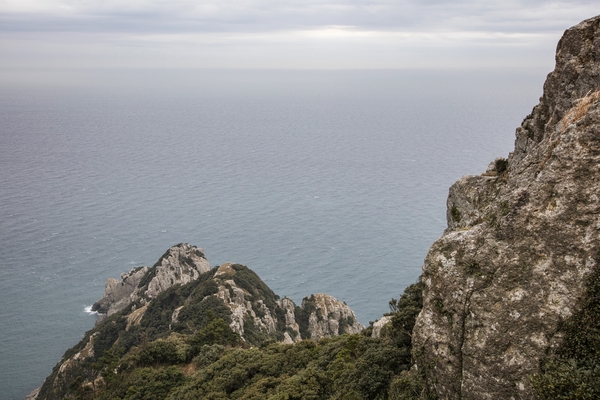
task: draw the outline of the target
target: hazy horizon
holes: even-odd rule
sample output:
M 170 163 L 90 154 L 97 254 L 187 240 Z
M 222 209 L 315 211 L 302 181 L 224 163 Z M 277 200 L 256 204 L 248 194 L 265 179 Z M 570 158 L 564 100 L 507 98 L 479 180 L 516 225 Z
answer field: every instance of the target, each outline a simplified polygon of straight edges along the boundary
M 185 1 L 139 0 L 135 2 L 49 0 L 0 0 L 0 70 L 96 68 L 199 68 L 346 69 L 532 68 L 552 69 L 555 46 L 564 30 L 597 13 L 597 3 L 590 1 L 451 1 L 348 1 L 316 0 L 309 2 L 290 1 L 283 3 L 264 1 Z
M 106 279 L 139 265 L 150 265 L 171 245 L 184 241 L 203 247 L 212 265 L 232 261 L 249 265 L 278 293 L 301 301 L 303 295 L 322 291 L 348 302 L 363 324 L 387 311 L 388 300 L 417 278 L 428 247 L 445 228 L 445 199 L 449 185 L 462 175 L 482 173 L 494 158 L 507 155 L 513 147 L 514 130 L 537 102 L 545 75 L 553 70 L 556 45 L 564 30 L 598 13 L 596 1 L 386 1 L 242 1 L 90 0 L 0 0 L 0 154 L 2 197 L 0 205 L 1 260 L 0 398 L 18 399 L 41 384 L 65 350 L 76 343 L 95 321 L 83 309 L 101 297 Z

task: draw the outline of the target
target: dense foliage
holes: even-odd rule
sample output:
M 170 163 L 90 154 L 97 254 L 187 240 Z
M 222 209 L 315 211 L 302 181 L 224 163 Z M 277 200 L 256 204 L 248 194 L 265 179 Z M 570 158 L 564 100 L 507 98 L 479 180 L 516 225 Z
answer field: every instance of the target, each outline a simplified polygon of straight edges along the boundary
M 554 399 L 558 400 L 567 399 L 600 399 L 600 332 L 600 268 L 596 267 L 588 279 L 586 294 L 579 305 L 579 311 L 563 323 L 558 329 L 564 333 L 564 340 L 559 349 L 543 361 L 540 374 L 535 375 L 532 380 L 536 396 L 540 399 Z
M 135 387 L 136 396 L 148 386 L 164 387 L 166 383 L 161 380 L 167 367 L 178 366 L 177 371 L 187 371 L 181 380 L 177 374 L 177 381 L 169 390 L 168 396 L 157 398 L 182 399 L 332 399 L 387 399 L 391 380 L 403 370 L 402 351 L 390 341 L 383 339 L 374 339 L 359 335 L 344 335 L 331 339 L 325 339 L 318 343 L 308 340 L 295 345 L 272 344 L 263 348 L 224 347 L 220 345 L 204 345 L 199 354 L 188 363 L 180 361 L 188 357 L 177 358 L 179 354 L 185 354 L 185 342 L 158 341 L 152 344 L 150 351 L 146 349 L 123 358 L 117 378 L 110 381 L 95 397 L 100 399 L 131 398 L 151 398 L 147 397 L 131 397 L 127 394 L 132 392 L 131 384 L 138 381 L 138 376 L 143 374 L 148 382 Z M 151 375 L 147 366 L 150 352 L 154 356 L 150 357 L 157 372 Z M 207 361 L 207 353 L 214 361 Z
M 70 374 L 67 391 L 57 396 L 47 389 L 40 398 L 110 399 L 267 399 L 290 400 L 299 399 L 409 399 L 419 392 L 419 387 L 408 371 L 411 365 L 411 329 L 422 305 L 421 284 L 411 285 L 399 300 L 392 299 L 390 303 L 392 322 L 385 327 L 380 338 L 371 338 L 372 327 L 357 335 L 343 335 L 317 342 L 308 339 L 292 346 L 265 340 L 255 345 L 241 339 L 229 326 L 228 314 L 215 303 L 208 304 L 215 290 L 209 273 L 191 285 L 170 288 L 150 304 L 141 324 L 125 329 L 127 310 L 111 317 L 93 331 L 95 354 L 87 363 Z M 277 298 L 252 271 L 236 266 L 236 284 L 266 302 L 274 302 Z M 194 311 L 169 328 L 167 317 L 187 298 L 185 310 L 194 307 Z M 70 352 L 81 351 L 80 346 Z

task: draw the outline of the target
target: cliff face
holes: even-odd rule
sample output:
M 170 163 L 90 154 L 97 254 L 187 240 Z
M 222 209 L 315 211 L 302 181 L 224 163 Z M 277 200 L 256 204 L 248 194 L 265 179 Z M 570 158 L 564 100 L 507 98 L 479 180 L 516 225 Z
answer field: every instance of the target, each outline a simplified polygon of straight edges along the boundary
M 303 299 L 301 308 L 308 317 L 308 324 L 305 328 L 310 338 L 316 340 L 331 337 L 340 334 L 353 334 L 358 333 L 364 328 L 356 319 L 354 312 L 344 303 L 326 294 L 319 293 Z
M 197 279 L 201 274 L 210 271 L 210 265 L 203 254 L 202 250 L 188 244 L 183 243 L 172 247 L 164 254 L 152 268 L 145 266 L 133 269 L 128 273 L 121 273 L 121 281 L 110 277 L 105 283 L 105 295 L 92 306 L 92 310 L 104 315 L 109 316 L 122 310 L 132 303 L 139 301 L 143 305 L 171 286 L 185 284 Z M 97 322 L 101 322 L 104 318 L 100 318 Z
M 540 102 L 517 130 L 514 150 L 507 159 L 494 160 L 483 175 L 463 177 L 451 187 L 447 204 L 448 227 L 441 238 L 434 243 L 426 256 L 421 280 L 425 285 L 423 309 L 418 317 L 413 334 L 413 355 L 430 391 L 440 398 L 491 399 L 528 398 L 532 397 L 530 376 L 539 371 L 540 360 L 560 344 L 562 339 L 561 323 L 577 311 L 581 300 L 585 295 L 585 282 L 600 261 L 600 97 L 600 15 L 567 30 L 557 46 L 556 69 L 548 75 Z

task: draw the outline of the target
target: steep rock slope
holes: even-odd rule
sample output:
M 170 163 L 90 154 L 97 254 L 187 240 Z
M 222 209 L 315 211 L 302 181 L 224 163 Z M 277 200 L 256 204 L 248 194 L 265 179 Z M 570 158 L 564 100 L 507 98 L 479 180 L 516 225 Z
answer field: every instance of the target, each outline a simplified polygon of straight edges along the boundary
M 132 269 L 129 273 L 121 273 L 121 281 L 110 277 L 105 284 L 105 293 L 102 299 L 98 300 L 92 307 L 92 311 L 109 316 L 123 309 L 132 303 L 138 301 L 143 305 L 163 291 L 174 285 L 185 284 L 197 279 L 201 274 L 210 271 L 210 265 L 203 254 L 202 250 L 188 244 L 182 243 L 170 248 L 157 262 L 152 268 L 144 266 Z M 104 318 L 100 318 L 97 322 L 101 322 Z
M 159 350 L 147 357 L 160 361 L 185 362 L 193 354 L 197 354 L 203 341 L 249 347 L 273 342 L 292 343 L 307 339 L 317 339 L 361 332 L 363 328 L 347 305 L 326 294 L 312 295 L 304 299 L 300 308 L 289 298 L 280 298 L 251 270 L 240 264 L 225 264 L 211 269 L 201 249 L 187 244 L 180 244 L 170 248 L 152 268 L 140 267 L 121 275 L 122 280 L 108 279 L 104 295 L 92 308 L 102 314 L 95 328 L 86 333 L 83 340 L 64 355 L 40 390 L 37 398 L 44 399 L 62 398 L 67 394 L 81 389 L 93 392 L 106 384 L 101 366 L 121 355 L 147 347 L 152 342 Z M 166 349 L 178 346 L 181 351 L 174 359 L 163 360 Z
M 425 286 L 423 307 L 413 331 L 413 354 L 430 393 L 445 399 L 503 399 L 532 397 L 531 375 L 539 371 L 540 360 L 560 345 L 564 334 L 560 325 L 577 311 L 585 295 L 586 281 L 598 266 L 600 254 L 600 106 L 598 101 L 600 85 L 600 16 L 582 22 L 565 32 L 557 47 L 555 70 L 548 75 L 540 102 L 517 130 L 514 150 L 507 159 L 494 160 L 483 175 L 463 177 L 451 187 L 448 199 L 448 227 L 441 238 L 434 243 L 426 256 L 421 279 Z

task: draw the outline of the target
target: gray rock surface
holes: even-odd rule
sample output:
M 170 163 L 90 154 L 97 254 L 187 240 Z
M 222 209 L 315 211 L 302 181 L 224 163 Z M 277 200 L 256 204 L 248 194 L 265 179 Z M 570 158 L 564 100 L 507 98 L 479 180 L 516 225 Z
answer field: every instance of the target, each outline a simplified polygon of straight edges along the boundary
M 249 299 L 253 297 L 243 289 L 238 287 L 234 280 L 228 278 L 235 274 L 235 270 L 231 269 L 231 263 L 227 263 L 220 266 L 215 274 L 215 279 L 219 284 L 219 289 L 216 296 L 223 300 L 226 306 L 230 308 L 232 314 L 230 327 L 243 338 L 245 332 L 244 327 L 246 319 L 251 318 L 253 324 L 255 329 L 262 333 L 269 334 L 276 331 L 276 317 L 274 318 L 272 311 L 264 304 L 263 300 L 257 299 L 253 302 Z
M 143 293 L 147 298 L 151 299 L 155 298 L 158 294 L 176 284 L 185 284 L 197 279 L 201 274 L 210 271 L 210 266 L 203 253 L 202 249 L 185 243 L 171 247 L 168 251 L 153 268 L 157 268 L 155 275 L 149 283 L 147 290 Z
M 278 306 L 285 311 L 285 325 L 286 331 L 284 334 L 284 338 L 283 342 L 289 344 L 301 341 L 302 339 L 300 332 L 300 327 L 296 320 L 295 313 L 295 305 L 293 301 L 289 298 L 285 297 L 278 302 Z M 295 333 L 292 336 L 288 331 Z
M 321 293 L 319 293 L 304 299 L 302 303 L 302 308 L 306 309 L 309 303 L 313 309 L 310 314 L 308 320 L 308 330 L 310 333 L 310 338 L 316 340 L 323 338 L 336 336 L 340 334 L 353 334 L 358 333 L 365 328 L 358 322 L 354 313 L 347 305 L 331 296 Z
M 97 301 L 93 306 L 92 310 L 102 314 L 109 316 L 121 310 L 131 303 L 131 296 L 138 287 L 141 280 L 149 269 L 145 266 L 133 269 L 128 273 L 122 273 L 120 281 L 110 277 L 105 284 L 105 292 L 103 298 Z
M 448 199 L 448 227 L 441 238 L 434 243 L 426 256 L 421 279 L 425 283 L 424 306 L 413 331 L 413 353 L 419 370 L 426 379 L 428 389 L 442 399 L 519 399 L 532 397 L 529 377 L 538 371 L 540 358 L 561 341 L 559 322 L 573 313 L 584 291 L 585 278 L 600 260 L 600 110 L 597 91 L 600 87 L 600 15 L 567 30 L 557 46 L 555 71 L 548 75 L 540 102 L 516 131 L 515 149 L 506 160 L 496 159 L 483 175 L 463 177 L 451 187 Z
M 132 303 L 139 300 L 144 304 L 155 297 L 163 291 L 176 284 L 184 284 L 197 279 L 201 274 L 210 271 L 210 266 L 201 249 L 186 243 L 182 243 L 172 247 L 166 252 L 152 268 L 145 266 L 132 269 L 129 273 L 122 273 L 120 281 L 111 277 L 106 282 L 104 296 L 93 305 L 92 310 L 104 315 L 109 316 L 120 311 Z M 144 285 L 142 280 L 146 277 L 149 271 L 152 277 Z M 104 318 L 98 318 L 98 323 L 102 322 Z
M 373 323 L 373 328 L 372 332 L 371 337 L 375 338 L 379 338 L 381 335 L 381 329 L 392 321 L 392 317 L 390 316 L 383 316 L 383 317 Z
M 309 302 L 311 311 L 308 320 L 307 330 L 309 337 L 302 337 L 300 326 L 295 316 L 296 306 L 292 299 L 286 298 L 276 301 L 274 309 L 269 308 L 263 300 L 255 298 L 245 290 L 239 287 L 231 277 L 236 273 L 231 264 L 227 263 L 220 266 L 213 277 L 219 285 L 219 291 L 214 295 L 221 299 L 231 309 L 231 328 L 243 338 L 245 333 L 245 325 L 250 318 L 254 330 L 264 334 L 271 334 L 276 332 L 279 324 L 278 318 L 285 318 L 285 329 L 282 342 L 290 344 L 309 338 L 316 340 L 326 337 L 331 337 L 346 333 L 358 333 L 364 328 L 357 320 L 353 311 L 344 303 L 327 294 L 315 294 L 304 299 L 301 308 L 305 309 Z
M 269 308 L 262 299 L 256 298 L 244 289 L 238 286 L 232 277 L 237 273 L 230 262 L 218 267 L 213 277 L 218 286 L 218 291 L 214 295 L 222 300 L 231 312 L 231 328 L 245 340 L 245 326 L 250 319 L 253 331 L 267 335 L 274 334 L 281 325 L 279 319 L 284 318 L 284 329 L 282 342 L 291 344 L 310 338 L 316 340 L 344 333 L 358 333 L 364 328 L 357 320 L 353 311 L 344 303 L 330 296 L 323 294 L 310 295 L 303 302 L 303 307 L 308 301 L 312 311 L 308 319 L 308 325 L 305 331 L 309 337 L 302 337 L 301 330 L 295 314 L 297 307 L 291 299 L 285 298 L 276 301 L 274 307 Z M 97 323 L 100 324 L 107 317 L 122 310 L 133 302 L 138 302 L 141 306 L 132 309 L 127 316 L 126 330 L 140 323 L 151 301 L 161 292 L 176 284 L 184 284 L 197 279 L 203 273 L 210 271 L 210 267 L 201 249 L 187 244 L 180 244 L 170 248 L 151 269 L 146 266 L 137 268 L 121 275 L 121 281 L 111 278 L 106 281 L 104 297 L 94 304 L 93 310 L 101 314 Z M 171 318 L 172 323 L 178 322 L 179 314 L 185 306 L 176 308 Z

